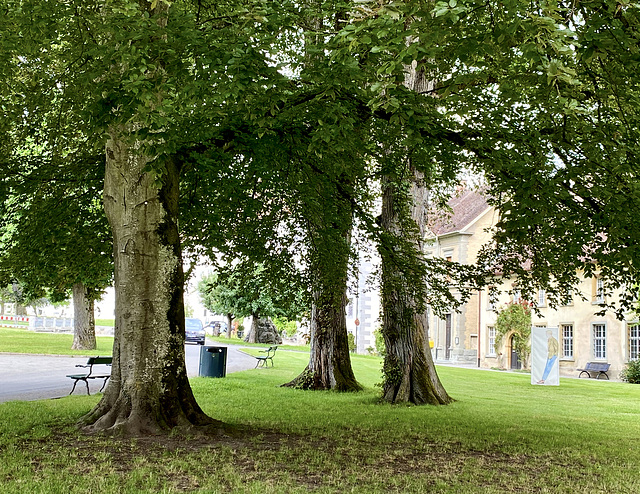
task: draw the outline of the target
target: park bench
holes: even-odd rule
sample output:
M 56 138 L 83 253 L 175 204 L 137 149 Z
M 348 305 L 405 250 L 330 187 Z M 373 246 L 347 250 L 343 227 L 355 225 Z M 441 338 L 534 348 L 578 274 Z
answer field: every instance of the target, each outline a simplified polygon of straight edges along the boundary
M 273 357 L 278 347 L 276 346 L 270 346 L 267 350 L 261 350 L 260 352 L 266 355 L 261 355 L 254 357 L 257 359 L 256 368 L 259 366 L 268 366 L 268 361 L 270 361 L 273 368 Z
M 88 358 L 86 365 L 77 364 L 76 367 L 88 368 L 90 370 L 84 373 L 67 375 L 68 378 L 74 379 L 74 383 L 70 395 L 74 392 L 76 386 L 79 381 L 84 381 L 87 390 L 87 394 L 90 395 L 88 380 L 93 379 L 103 379 L 104 381 L 100 391 L 101 393 L 111 375 L 110 374 L 110 369 L 106 369 L 106 366 L 111 366 L 112 362 L 112 357 L 99 357 L 92 357 Z M 94 372 L 94 366 L 98 366 L 96 374 Z M 108 374 L 105 370 L 109 370 Z
M 602 374 L 609 380 L 608 372 L 611 364 L 607 363 L 597 362 L 587 362 L 584 368 L 577 369 L 577 371 L 580 371 L 579 378 L 584 374 L 586 374 L 588 378 L 594 377 L 595 379 L 599 379 Z M 591 376 L 593 372 L 596 376 Z

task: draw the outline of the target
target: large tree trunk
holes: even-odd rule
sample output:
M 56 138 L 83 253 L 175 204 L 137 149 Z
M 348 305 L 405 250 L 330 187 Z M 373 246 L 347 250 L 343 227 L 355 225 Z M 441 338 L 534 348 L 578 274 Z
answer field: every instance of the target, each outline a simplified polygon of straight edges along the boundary
M 346 391 L 358 391 L 362 389 L 361 385 L 357 382 L 351 366 L 347 332 L 345 311 L 347 300 L 345 289 L 339 293 L 334 289 L 331 294 L 327 291 L 315 291 L 310 324 L 311 338 L 310 361 L 303 373 L 286 385 L 306 389 Z
M 383 324 L 382 331 L 386 348 L 383 371 L 383 396 L 386 401 L 393 403 L 407 402 L 417 404 L 446 404 L 452 401 L 440 381 L 436 371 L 428 341 L 428 324 L 426 316 L 420 308 L 410 282 L 394 260 L 393 251 L 380 249 L 382 264 L 382 290 Z M 382 229 L 394 236 L 402 237 L 411 236 L 411 249 L 419 262 L 422 257 L 422 243 L 426 225 L 427 191 L 422 174 L 413 167 L 409 158 L 407 176 L 394 179 L 388 176 L 383 178 L 383 200 L 381 220 Z M 404 86 L 417 93 L 427 93 L 435 85 L 415 63 L 406 67 Z M 403 181 L 408 179 L 411 186 L 409 194 L 402 193 Z M 404 227 L 407 213 L 410 217 L 410 233 Z
M 74 335 L 72 347 L 73 350 L 92 350 L 96 349 L 95 321 L 94 314 L 94 299 L 82 282 L 74 283 L 72 291 L 73 295 L 74 317 Z
M 228 313 L 226 316 L 227 320 L 227 338 L 231 338 L 232 330 L 232 322 L 234 318 L 232 314 Z
M 383 371 L 384 375 L 383 396 L 386 401 L 393 403 L 409 402 L 416 404 L 446 404 L 452 401 L 439 380 L 428 343 L 428 329 L 425 314 L 419 310 L 413 291 L 388 249 L 381 249 L 382 275 L 383 334 L 386 348 Z M 402 217 L 407 197 L 398 190 L 398 185 L 387 178 L 383 182 L 383 201 L 381 221 L 383 230 L 397 236 L 406 235 L 401 225 L 405 222 Z M 413 248 L 419 261 L 422 254 L 422 241 L 426 219 L 426 190 L 421 175 L 410 166 L 411 182 L 411 191 L 408 199 L 412 201 L 410 215 L 417 228 L 419 237 L 415 238 Z
M 257 338 L 259 318 L 259 313 L 253 313 L 252 315 L 251 326 L 244 340 L 249 343 L 257 343 Z
M 349 253 L 348 248 L 349 233 L 344 232 L 342 249 L 337 245 L 326 245 L 326 250 L 321 263 L 317 264 L 313 270 L 316 284 L 313 294 L 310 328 L 310 361 L 305 370 L 296 379 L 284 385 L 306 389 L 346 391 L 358 391 L 362 389 L 355 377 L 351 364 L 346 323 L 346 307 L 347 303 L 346 288 Z M 332 241 L 328 238 L 324 238 L 327 243 Z M 329 257 L 330 252 L 334 257 Z
M 153 434 L 179 426 L 188 428 L 215 423 L 200 408 L 194 398 L 186 373 L 184 346 L 185 334 L 185 317 L 183 299 L 183 274 L 181 250 L 177 226 L 179 185 L 179 166 L 167 161 L 159 186 L 153 176 L 144 170 L 150 159 L 142 155 L 137 146 L 126 140 L 127 134 L 112 133 L 106 147 L 106 166 L 104 196 L 105 209 L 114 237 L 116 312 L 112 375 L 102 400 L 83 420 L 93 430 L 108 430 L 126 434 Z

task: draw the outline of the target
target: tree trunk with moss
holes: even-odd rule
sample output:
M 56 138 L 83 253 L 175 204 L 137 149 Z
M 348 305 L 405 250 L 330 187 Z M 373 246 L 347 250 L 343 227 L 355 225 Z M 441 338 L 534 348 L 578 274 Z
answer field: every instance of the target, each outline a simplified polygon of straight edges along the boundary
M 82 282 L 73 284 L 74 327 L 74 331 L 72 347 L 73 350 L 94 350 L 96 346 L 94 307 L 94 300 L 93 295 Z
M 386 350 L 383 367 L 383 399 L 391 403 L 447 404 L 452 401 L 439 380 L 432 357 L 429 344 L 427 319 L 423 311 L 419 310 L 412 288 L 397 263 L 392 250 L 380 249 L 382 264 L 382 293 L 383 323 L 382 330 Z M 384 231 L 396 236 L 404 236 L 405 232 L 402 226 L 405 222 L 407 195 L 400 192 L 398 183 L 394 183 L 387 177 L 383 182 L 383 198 L 381 224 Z M 421 257 L 426 214 L 425 210 L 426 206 L 427 192 L 420 174 L 410 166 L 411 191 L 409 195 L 410 218 L 417 229 L 417 235 L 413 242 L 413 248 L 418 261 Z
M 317 390 L 356 391 L 363 389 L 356 379 L 351 364 L 346 319 L 348 264 L 349 266 L 351 230 L 353 223 L 351 198 L 336 192 L 333 183 L 321 196 L 324 209 L 321 213 L 322 218 L 317 218 L 309 234 L 312 240 L 314 261 L 311 267 L 312 278 L 314 283 L 312 295 L 312 306 L 310 322 L 310 360 L 305 370 L 295 379 L 285 385 Z
M 213 420 L 204 414 L 196 402 L 188 381 L 185 362 L 185 317 L 183 299 L 183 268 L 178 228 L 179 167 L 171 162 L 166 163 L 166 169 L 158 181 L 144 169 L 151 159 L 141 154 L 137 145 L 127 140 L 127 134 L 112 133 L 106 147 L 106 168 L 104 192 L 104 205 L 114 238 L 116 312 L 112 375 L 101 401 L 82 421 L 93 430 L 107 430 L 129 435 L 153 434 L 177 427 L 188 428 L 213 424 Z
M 351 365 L 346 322 L 346 309 L 347 300 L 345 287 L 331 286 L 314 292 L 310 324 L 310 361 L 304 371 L 295 379 L 285 385 L 305 389 L 347 391 L 358 391 L 362 389 L 361 385 L 357 382 Z
M 428 329 L 428 320 L 415 295 L 412 284 L 401 271 L 392 250 L 382 248 L 380 252 L 382 263 L 382 292 L 383 324 L 382 331 L 386 347 L 383 370 L 383 398 L 390 403 L 447 404 L 452 401 L 440 381 L 435 368 L 429 344 Z M 389 176 L 383 177 L 383 198 L 381 225 L 384 232 L 409 240 L 409 249 L 415 256 L 416 262 L 421 262 L 423 253 L 422 248 L 426 225 L 428 191 L 424 182 L 424 175 L 413 167 L 408 158 L 405 175 L 395 178 Z M 409 90 L 426 95 L 435 85 L 415 63 L 406 67 L 404 84 Z M 411 187 L 408 193 L 403 192 L 407 184 Z M 421 279 L 418 283 L 427 282 Z M 409 39 L 408 43 L 415 42 Z

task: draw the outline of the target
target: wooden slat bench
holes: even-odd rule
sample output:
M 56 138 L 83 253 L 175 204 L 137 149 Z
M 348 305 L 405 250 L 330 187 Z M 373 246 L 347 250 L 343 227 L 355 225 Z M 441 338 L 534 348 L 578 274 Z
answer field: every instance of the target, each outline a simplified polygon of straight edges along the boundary
M 278 347 L 279 346 L 271 346 L 267 350 L 263 350 L 259 351 L 267 354 L 254 357 L 257 359 L 256 368 L 261 365 L 262 366 L 268 366 L 268 362 L 270 361 L 273 368 L 273 357 Z
M 589 378 L 599 379 L 601 375 L 605 376 L 608 381 L 609 379 L 608 372 L 611 364 L 607 363 L 599 362 L 587 362 L 584 368 L 577 369 L 577 371 L 580 371 L 579 377 L 580 379 L 584 373 Z M 593 372 L 596 376 L 591 376 Z
M 105 379 L 99 392 L 102 392 L 108 380 L 111 376 L 109 368 L 109 373 L 105 372 L 107 366 L 111 367 L 112 361 L 112 357 L 99 357 L 90 357 L 85 365 L 78 364 L 76 367 L 89 368 L 88 372 L 80 374 L 67 375 L 68 378 L 74 379 L 74 383 L 70 395 L 74 392 L 76 386 L 79 381 L 84 381 L 87 390 L 87 394 L 90 395 L 88 380 L 93 379 Z M 104 367 L 98 367 L 98 372 L 94 374 L 94 366 L 106 366 Z

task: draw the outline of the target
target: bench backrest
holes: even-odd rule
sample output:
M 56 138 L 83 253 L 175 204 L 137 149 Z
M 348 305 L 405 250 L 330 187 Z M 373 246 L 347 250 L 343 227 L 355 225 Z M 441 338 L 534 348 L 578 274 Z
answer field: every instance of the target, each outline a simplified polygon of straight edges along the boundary
M 87 362 L 87 365 L 111 365 L 112 363 L 112 357 L 102 357 L 99 356 L 95 357 L 90 357 Z
M 587 370 L 594 371 L 598 371 L 605 372 L 609 370 L 611 364 L 607 363 L 591 362 L 587 362 L 585 369 Z
M 272 357 L 275 353 L 278 347 L 279 346 L 271 346 L 267 351 L 267 356 L 271 356 Z

